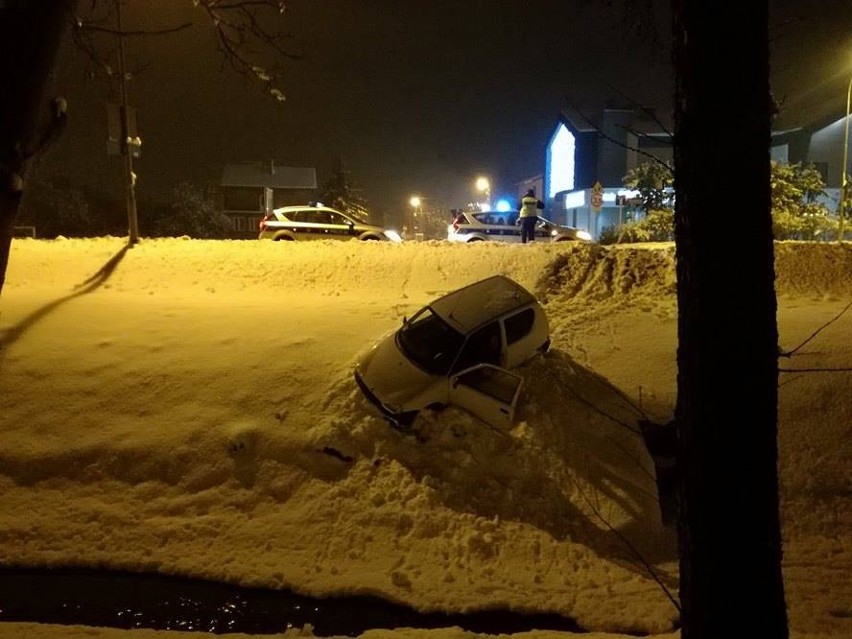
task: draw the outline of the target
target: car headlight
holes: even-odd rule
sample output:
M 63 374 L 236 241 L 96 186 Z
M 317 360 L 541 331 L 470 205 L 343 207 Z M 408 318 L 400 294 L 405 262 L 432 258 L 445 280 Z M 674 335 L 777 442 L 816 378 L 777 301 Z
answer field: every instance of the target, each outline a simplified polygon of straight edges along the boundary
M 591 241 L 592 237 L 590 233 L 586 231 L 582 230 L 578 230 L 576 235 L 578 239 L 584 240 L 587 241 Z
M 390 240 L 394 242 L 403 242 L 402 237 L 394 230 L 385 230 L 384 235 Z
M 558 235 L 558 231 L 554 230 L 551 231 L 551 236 L 554 237 L 556 237 Z

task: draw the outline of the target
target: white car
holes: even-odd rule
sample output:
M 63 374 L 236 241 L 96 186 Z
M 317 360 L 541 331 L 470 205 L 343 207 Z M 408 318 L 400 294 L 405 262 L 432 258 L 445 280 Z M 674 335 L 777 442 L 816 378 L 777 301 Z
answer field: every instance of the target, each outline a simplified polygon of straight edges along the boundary
M 357 364 L 354 373 L 357 384 L 367 398 L 387 418 L 398 427 L 410 427 L 420 410 L 455 405 L 497 427 L 511 427 L 523 379 L 511 371 L 539 353 L 546 352 L 550 344 L 549 325 L 542 307 L 531 293 L 508 277 L 496 275 L 453 291 L 433 301 L 403 322 L 402 326 L 377 342 Z
M 364 223 L 332 208 L 321 206 L 303 205 L 305 206 L 288 206 L 275 209 L 261 220 L 259 226 L 259 239 L 270 239 L 276 241 L 294 241 L 328 239 L 341 240 L 383 240 L 402 243 L 402 237 L 394 230 Z
M 518 213 L 480 212 L 463 212 L 458 214 L 451 224 L 447 227 L 447 239 L 452 242 L 463 243 L 482 241 L 495 241 L 515 243 L 521 243 L 521 227 L 516 222 Z M 565 226 L 558 225 L 540 216 L 536 225 L 535 236 L 536 241 L 558 242 L 569 241 L 579 241 L 588 242 L 592 240 L 591 234 L 584 230 Z

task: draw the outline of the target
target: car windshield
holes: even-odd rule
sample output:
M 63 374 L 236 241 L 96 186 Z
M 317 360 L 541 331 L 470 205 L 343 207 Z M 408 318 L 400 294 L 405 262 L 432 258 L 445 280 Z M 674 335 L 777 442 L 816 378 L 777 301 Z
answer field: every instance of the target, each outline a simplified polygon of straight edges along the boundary
M 443 375 L 447 374 L 464 342 L 464 336 L 435 314 L 430 308 L 426 307 L 405 323 L 397 333 L 397 343 L 404 354 L 416 365 L 429 373 Z

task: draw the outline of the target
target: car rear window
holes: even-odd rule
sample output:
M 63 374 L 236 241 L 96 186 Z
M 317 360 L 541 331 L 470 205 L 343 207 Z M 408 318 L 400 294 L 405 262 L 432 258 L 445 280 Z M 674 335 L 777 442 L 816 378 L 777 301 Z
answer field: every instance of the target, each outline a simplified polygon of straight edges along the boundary
M 531 330 L 533 326 L 535 317 L 533 308 L 528 308 L 506 319 L 504 322 L 506 333 L 507 344 L 511 344 L 516 342 L 528 334 Z

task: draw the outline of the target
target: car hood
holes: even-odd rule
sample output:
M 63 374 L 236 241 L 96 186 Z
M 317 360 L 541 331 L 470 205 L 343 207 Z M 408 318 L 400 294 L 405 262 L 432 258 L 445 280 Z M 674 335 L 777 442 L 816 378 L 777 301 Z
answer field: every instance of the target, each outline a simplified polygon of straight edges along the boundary
M 374 396 L 388 409 L 393 412 L 402 412 L 424 408 L 414 401 L 428 389 L 436 383 L 436 377 L 415 366 L 398 347 L 396 341 L 396 332 L 392 332 L 376 343 L 357 364 L 356 369 L 363 382 Z

